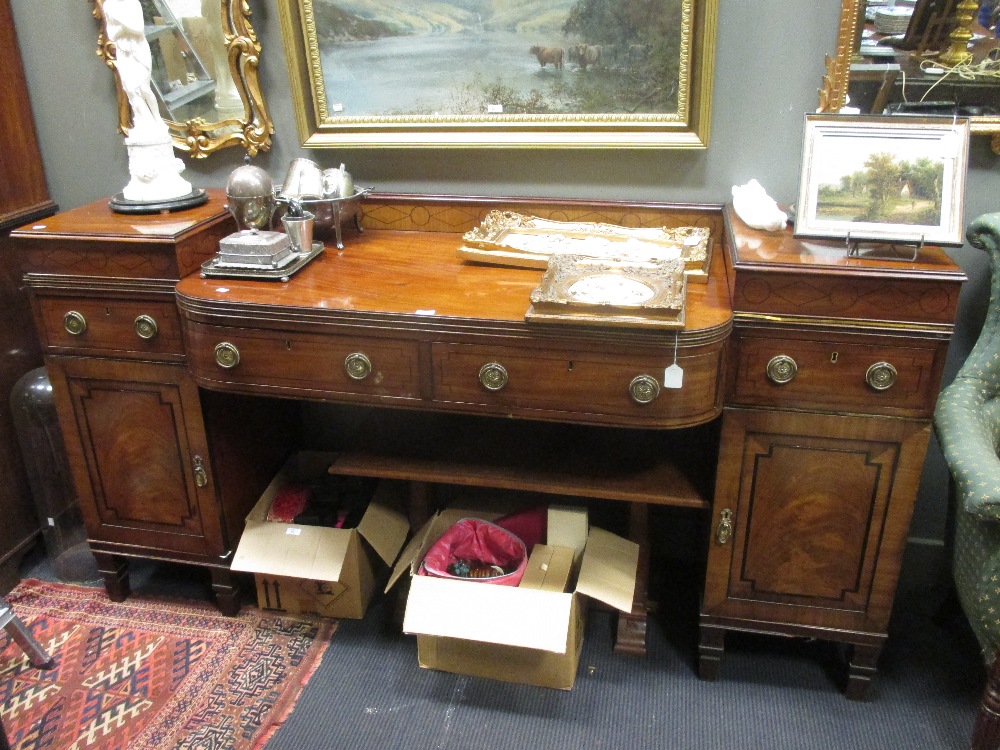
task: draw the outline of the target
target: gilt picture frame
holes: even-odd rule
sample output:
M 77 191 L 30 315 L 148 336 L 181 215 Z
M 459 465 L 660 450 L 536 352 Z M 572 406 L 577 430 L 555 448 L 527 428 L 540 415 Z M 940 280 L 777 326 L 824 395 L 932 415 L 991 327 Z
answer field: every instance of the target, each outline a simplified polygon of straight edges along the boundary
M 718 0 L 574 0 L 463 2 L 415 0 L 405 3 L 364 0 L 277 0 L 297 124 L 302 145 L 317 148 L 703 148 L 708 145 Z M 636 7 L 627 22 L 621 9 L 631 1 Z
M 959 246 L 963 245 L 964 201 L 970 127 L 968 118 L 900 116 L 882 117 L 826 114 L 806 114 L 799 198 L 795 214 L 795 236 L 895 243 Z

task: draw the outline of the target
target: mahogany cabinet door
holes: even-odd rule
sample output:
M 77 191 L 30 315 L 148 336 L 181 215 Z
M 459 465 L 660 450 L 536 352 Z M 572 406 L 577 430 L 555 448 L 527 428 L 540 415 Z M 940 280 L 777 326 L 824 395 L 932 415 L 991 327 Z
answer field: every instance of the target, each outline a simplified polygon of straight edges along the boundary
M 122 550 L 190 560 L 221 556 L 226 552 L 198 390 L 182 365 L 67 357 L 47 357 L 46 361 L 75 484 L 90 539 Z
M 888 619 L 930 430 L 928 422 L 878 417 L 846 416 L 746 409 L 725 410 L 710 539 L 703 611 L 706 615 L 820 627 L 884 632 Z

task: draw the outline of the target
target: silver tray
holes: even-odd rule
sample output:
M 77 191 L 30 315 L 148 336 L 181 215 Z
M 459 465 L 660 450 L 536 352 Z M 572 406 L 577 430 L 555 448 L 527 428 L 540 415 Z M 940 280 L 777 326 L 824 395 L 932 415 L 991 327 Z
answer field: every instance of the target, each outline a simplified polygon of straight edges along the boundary
M 292 262 L 280 268 L 237 268 L 220 264 L 216 256 L 201 264 L 201 278 L 233 278 L 263 280 L 270 280 L 286 282 L 297 272 L 324 251 L 324 244 L 320 242 L 314 242 L 311 251 L 297 254 Z

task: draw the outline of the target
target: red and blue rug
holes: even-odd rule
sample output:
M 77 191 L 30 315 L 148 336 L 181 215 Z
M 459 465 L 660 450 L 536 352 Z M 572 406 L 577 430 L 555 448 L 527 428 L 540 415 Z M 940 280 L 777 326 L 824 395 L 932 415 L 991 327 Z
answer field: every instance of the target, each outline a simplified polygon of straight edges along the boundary
M 212 604 L 131 598 L 121 604 L 109 601 L 103 589 L 29 580 L 22 582 L 6 597 L 15 612 L 54 659 L 53 669 L 37 670 L 5 633 L 0 632 L 0 718 L 13 748 L 63 750 L 93 748 L 104 750 L 190 749 L 241 750 L 261 747 L 289 712 L 324 653 L 335 628 L 332 621 L 297 615 L 277 615 L 246 606 L 237 617 L 225 617 Z

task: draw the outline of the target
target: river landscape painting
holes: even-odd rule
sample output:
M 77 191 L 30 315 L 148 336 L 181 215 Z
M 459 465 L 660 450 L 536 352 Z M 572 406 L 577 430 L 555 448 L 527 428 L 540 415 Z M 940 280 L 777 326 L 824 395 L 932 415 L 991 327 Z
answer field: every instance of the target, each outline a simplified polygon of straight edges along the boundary
M 425 132 L 467 126 L 480 132 L 479 143 L 511 128 L 544 134 L 548 130 L 585 132 L 589 127 L 608 133 L 667 127 L 682 130 L 688 128 L 693 92 L 710 93 L 716 0 L 281 0 L 286 16 L 286 43 L 301 50 L 290 55 L 290 70 L 301 53 L 301 77 L 309 83 L 303 101 L 314 105 L 318 128 L 359 127 L 369 132 L 386 127 L 401 132 L 412 126 Z M 707 123 L 707 97 L 696 113 Z M 703 50 L 707 34 L 712 33 L 712 48 Z
M 507 114 L 677 113 L 683 0 L 311 0 L 328 111 L 357 116 L 405 115 L 448 116 Z

